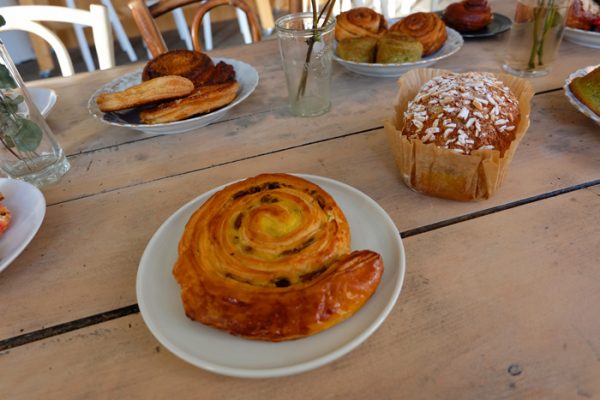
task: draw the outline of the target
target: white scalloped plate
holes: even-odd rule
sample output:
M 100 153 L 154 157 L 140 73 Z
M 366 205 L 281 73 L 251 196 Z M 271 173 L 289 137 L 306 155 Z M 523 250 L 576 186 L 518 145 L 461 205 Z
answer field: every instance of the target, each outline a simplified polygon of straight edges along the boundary
M 567 27 L 565 28 L 564 36 L 567 40 L 582 46 L 594 48 L 600 48 L 600 32 L 596 32 L 588 31 Z
M 194 365 L 219 374 L 250 378 L 260 378 L 290 375 L 316 368 L 333 361 L 354 349 L 369 337 L 381 324 L 391 311 L 400 293 L 405 273 L 405 257 L 402 242 L 397 228 L 385 211 L 372 199 L 356 189 L 343 183 L 322 176 L 298 175 L 319 185 L 333 197 L 346 215 L 352 234 L 352 249 L 371 249 L 381 254 L 384 260 L 384 273 L 376 292 L 362 309 L 349 319 L 327 330 L 306 338 L 278 343 L 265 342 L 243 339 L 190 320 L 185 315 L 180 296 L 180 289 L 172 274 L 172 268 L 178 256 L 177 248 L 186 223 L 193 212 L 211 196 L 226 185 L 214 189 L 205 193 L 183 206 L 164 222 L 149 242 L 140 261 L 136 285 L 137 297 L 141 314 L 147 326 L 160 343 L 180 358 Z
M 159 124 L 144 124 L 139 121 L 139 113 L 136 109 L 121 112 L 102 113 L 94 100 L 100 93 L 120 91 L 141 82 L 142 69 L 133 72 L 122 76 L 104 85 L 93 94 L 88 102 L 88 110 L 95 117 L 106 124 L 134 129 L 150 134 L 176 134 L 203 127 L 220 119 L 231 109 L 243 101 L 254 91 L 258 84 L 259 78 L 257 71 L 250 65 L 234 59 L 213 57 L 213 62 L 223 61 L 233 66 L 236 73 L 236 78 L 240 86 L 239 93 L 233 102 L 224 107 L 206 114 L 175 122 Z
M 579 111 L 600 125 L 600 115 L 597 114 L 590 109 L 584 104 L 574 95 L 569 86 L 571 82 L 574 78 L 584 76 L 589 73 L 596 68 L 600 67 L 600 64 L 595 66 L 589 66 L 578 70 L 569 75 L 569 76 L 565 82 L 564 87 L 565 94 L 570 103 Z
M 415 62 L 396 64 L 364 63 L 349 61 L 343 59 L 334 54 L 334 59 L 340 64 L 350 71 L 363 75 L 375 77 L 397 77 L 411 69 L 418 68 L 424 68 L 432 65 L 439 61 L 452 55 L 459 51 L 464 43 L 463 37 L 455 30 L 447 27 L 448 37 L 443 46 L 436 52 Z

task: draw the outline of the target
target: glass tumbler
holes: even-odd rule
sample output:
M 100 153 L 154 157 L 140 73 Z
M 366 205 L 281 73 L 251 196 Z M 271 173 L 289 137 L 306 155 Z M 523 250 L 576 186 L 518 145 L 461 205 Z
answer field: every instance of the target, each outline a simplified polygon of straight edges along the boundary
M 281 17 L 276 21 L 276 25 L 283 67 L 287 84 L 289 108 L 292 114 L 299 116 L 315 116 L 323 114 L 330 110 L 331 103 L 331 83 L 335 19 L 331 18 L 325 23 L 322 19 L 317 27 L 313 27 L 313 13 L 296 13 Z
M 533 77 L 546 75 L 549 71 L 551 64 L 555 60 L 564 31 L 570 0 L 517 0 L 514 22 L 510 33 L 503 65 L 503 69 L 512 74 L 524 77 Z
M 39 187 L 56 182 L 69 170 L 70 165 L 44 118 L 34 104 L 29 93 L 4 44 L 0 42 L 0 171 L 9 177 L 26 181 Z

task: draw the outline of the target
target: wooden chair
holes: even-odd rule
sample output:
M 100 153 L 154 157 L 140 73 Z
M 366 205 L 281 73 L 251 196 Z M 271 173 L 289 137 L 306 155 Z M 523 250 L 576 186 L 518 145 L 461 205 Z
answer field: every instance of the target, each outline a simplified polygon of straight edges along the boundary
M 175 9 L 195 3 L 199 3 L 199 7 L 195 14 L 191 29 L 192 39 L 194 49 L 198 51 L 202 51 L 199 31 L 202 19 L 207 12 L 216 7 L 225 5 L 229 5 L 240 9 L 245 13 L 249 23 L 252 41 L 261 41 L 261 33 L 257 18 L 248 4 L 243 0 L 207 0 L 203 1 L 193 0 L 162 0 L 148 7 L 143 0 L 131 0 L 129 3 L 133 18 L 150 53 L 154 57 L 167 51 L 166 45 L 154 19 Z
M 0 30 L 21 30 L 36 34 L 49 43 L 55 53 L 63 76 L 70 76 L 74 74 L 73 64 L 67 49 L 64 44 L 55 33 L 39 23 L 39 21 L 73 23 L 92 27 L 93 37 L 98 57 L 100 69 L 107 69 L 115 66 L 113 40 L 107 9 L 100 5 L 90 5 L 90 11 L 57 6 L 26 5 L 19 6 L 0 7 L 0 14 L 6 19 L 6 24 Z

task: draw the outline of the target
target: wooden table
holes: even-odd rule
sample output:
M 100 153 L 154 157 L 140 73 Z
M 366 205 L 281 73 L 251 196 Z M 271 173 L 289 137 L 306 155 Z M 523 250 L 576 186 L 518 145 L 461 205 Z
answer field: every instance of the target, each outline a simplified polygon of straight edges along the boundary
M 491 200 L 465 203 L 437 199 L 410 191 L 400 180 L 381 123 L 390 116 L 397 87 L 394 79 L 363 78 L 335 65 L 332 110 L 324 116 L 306 119 L 290 117 L 276 40 L 211 53 L 238 58 L 255 66 L 261 78 L 257 91 L 221 121 L 200 130 L 169 136 L 145 136 L 131 130 L 108 127 L 90 117 L 85 109 L 89 96 L 102 84 L 139 66 L 130 66 L 36 83 L 56 89 L 59 100 L 48 121 L 68 155 L 73 168 L 58 185 L 43 189 L 48 203 L 46 218 L 33 242 L 0 276 L 0 399 L 56 398 L 349 399 L 436 398 L 591 398 L 600 396 L 600 128 L 568 103 L 561 88 L 568 73 L 600 61 L 600 51 L 564 42 L 551 74 L 531 81 L 535 89 L 530 128 L 518 150 L 503 187 Z M 211 188 L 244 177 L 272 171 L 295 172 L 322 175 L 350 184 L 372 197 L 390 214 L 402 236 L 407 255 L 407 274 L 399 300 L 383 325 L 364 344 L 335 362 L 300 375 L 274 379 L 245 380 L 216 375 L 185 363 L 163 348 L 144 325 L 136 304 L 135 281 L 138 263 L 145 246 L 160 224 L 182 205 Z M 480 41 L 468 41 L 459 53 L 436 65 L 457 71 L 474 70 L 499 71 L 504 36 Z M 494 5 L 508 16 L 515 5 L 497 1 Z

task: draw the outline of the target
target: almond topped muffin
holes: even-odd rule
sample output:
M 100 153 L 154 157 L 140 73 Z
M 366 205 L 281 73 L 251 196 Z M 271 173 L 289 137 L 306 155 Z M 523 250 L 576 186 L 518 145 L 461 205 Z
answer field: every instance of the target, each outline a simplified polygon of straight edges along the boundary
M 433 143 L 461 154 L 469 154 L 476 149 L 499 150 L 502 156 L 515 137 L 515 130 L 520 118 L 518 101 L 510 89 L 491 74 L 471 72 L 463 74 L 453 73 L 436 77 L 426 83 L 413 100 L 409 102 L 408 107 L 404 114 L 405 122 L 402 134 L 411 139 L 419 139 L 424 143 Z
M 460 74 L 438 69 L 414 69 L 405 74 L 398 80 L 399 90 L 392 118 L 384 122 L 384 126 L 403 181 L 413 190 L 434 196 L 457 200 L 472 200 L 487 199 L 497 191 L 503 181 L 513 156 L 529 125 L 530 102 L 534 92 L 529 81 L 509 75 L 472 72 Z

